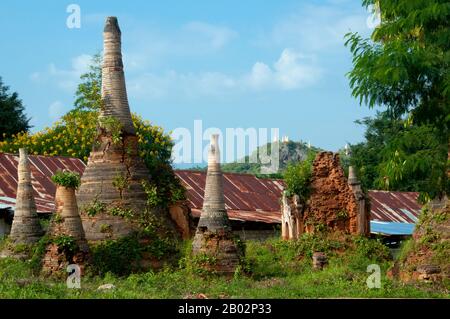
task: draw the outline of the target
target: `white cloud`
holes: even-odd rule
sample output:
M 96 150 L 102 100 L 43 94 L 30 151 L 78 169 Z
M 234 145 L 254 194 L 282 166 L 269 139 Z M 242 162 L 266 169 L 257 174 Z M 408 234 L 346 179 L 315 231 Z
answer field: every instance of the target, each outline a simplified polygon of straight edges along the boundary
M 128 81 L 128 90 L 130 94 L 137 97 L 147 99 L 159 99 L 176 96 L 181 96 L 191 98 L 206 96 L 218 96 L 226 94 L 239 94 L 245 92 L 254 92 L 262 89 L 269 90 L 294 90 L 303 88 L 307 86 L 315 84 L 321 77 L 322 71 L 315 63 L 311 57 L 307 57 L 292 49 L 285 49 L 272 67 L 262 62 L 256 62 L 249 72 L 236 75 L 230 75 L 219 72 L 181 73 L 172 70 L 162 74 L 148 73 L 132 78 Z
M 183 27 L 190 37 L 194 37 L 206 39 L 207 43 L 214 49 L 219 49 L 223 47 L 227 44 L 234 38 L 237 36 L 237 32 L 227 27 L 221 26 L 217 26 L 209 24 L 202 22 L 190 22 Z
M 312 58 L 305 56 L 294 50 L 290 49 L 284 49 L 281 54 L 279 59 L 274 64 L 273 69 L 264 63 L 260 62 L 255 63 L 249 76 L 246 77 L 246 81 L 249 86 L 254 89 L 271 88 L 286 90 L 290 90 L 299 89 L 316 83 L 321 77 L 322 71 L 314 62 Z
M 58 101 L 54 101 L 49 107 L 48 109 L 48 113 L 50 117 L 54 120 L 55 120 L 62 116 L 65 112 L 64 106 L 63 106 L 62 102 Z
M 248 75 L 247 81 L 250 87 L 255 89 L 259 89 L 269 84 L 271 81 L 273 77 L 273 72 L 270 68 L 269 66 L 262 62 L 256 62 L 253 66 L 249 76 Z
M 359 3 L 350 3 L 347 1 L 331 1 L 321 5 L 303 5 L 297 10 L 288 16 L 276 23 L 270 32 L 263 34 L 257 42 L 260 46 L 269 47 L 274 46 L 292 47 L 305 52 L 317 52 L 322 50 L 339 48 L 343 49 L 344 45 L 344 35 L 349 32 L 359 32 L 366 35 L 372 30 L 367 29 L 366 20 L 369 14 L 363 9 Z
M 282 88 L 286 90 L 301 88 L 315 83 L 321 75 L 321 71 L 319 68 L 308 63 L 301 62 L 301 59 L 307 58 L 306 57 L 290 49 L 285 49 L 282 53 L 279 59 L 275 64 L 275 80 L 280 86 Z
M 49 82 L 62 89 L 67 92 L 73 93 L 76 89 L 77 85 L 80 81 L 80 77 L 82 74 L 87 72 L 92 59 L 92 56 L 86 54 L 82 54 L 77 56 L 71 60 L 70 68 L 66 69 L 61 68 L 57 67 L 54 63 L 50 63 L 46 71 L 38 72 L 34 72 L 30 75 L 30 79 L 34 82 L 38 83 L 45 82 Z
M 194 56 L 197 57 L 217 52 L 223 49 L 238 37 L 238 33 L 234 30 L 226 26 L 216 25 L 198 21 L 192 21 L 175 28 L 167 30 L 161 30 L 156 26 L 141 25 L 140 27 L 129 31 L 127 35 L 128 46 L 124 53 L 124 62 L 127 66 L 127 69 L 132 71 L 144 68 L 157 66 L 172 58 L 182 58 Z

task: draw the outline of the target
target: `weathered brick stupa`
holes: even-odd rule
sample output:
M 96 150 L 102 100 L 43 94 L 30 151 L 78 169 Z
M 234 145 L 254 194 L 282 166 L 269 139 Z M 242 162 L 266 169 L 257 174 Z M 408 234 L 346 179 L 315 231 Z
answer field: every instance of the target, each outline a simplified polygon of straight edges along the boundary
M 298 239 L 303 233 L 328 232 L 333 232 L 338 231 L 357 235 L 370 236 L 369 212 L 370 210 L 366 197 L 356 176 L 355 170 L 351 166 L 350 168 L 348 181 L 340 164 L 339 155 L 331 152 L 321 152 L 317 154 L 313 164 L 311 178 L 311 193 L 306 203 L 300 203 L 297 194 L 290 199 L 284 193 L 281 204 L 282 214 L 282 237 L 285 239 Z
M 212 135 L 208 158 L 208 164 L 203 207 L 193 242 L 193 256 L 203 254 L 214 259 L 206 268 L 217 273 L 226 275 L 233 274 L 239 264 L 239 259 L 241 252 L 238 250 L 226 210 L 223 191 L 223 178 L 220 166 L 220 153 L 218 143 L 218 135 Z
M 304 223 L 306 232 L 314 232 L 319 231 L 323 228 L 328 231 L 335 231 L 337 230 L 353 234 L 358 234 L 358 202 L 351 187 L 348 183 L 343 170 L 340 164 L 339 154 L 334 154 L 331 152 L 323 152 L 318 153 L 313 163 L 311 182 L 312 191 L 306 208 L 304 214 Z
M 75 193 L 75 188 L 61 186 L 57 185 L 55 197 L 55 204 L 56 210 L 47 234 L 52 240 L 50 244 L 46 247 L 46 251 L 43 260 L 43 267 L 42 271 L 49 274 L 57 272 L 66 272 L 66 267 L 70 264 L 76 264 L 82 268 L 89 257 L 89 250 L 78 209 Z M 66 243 L 59 242 L 57 238 L 70 238 L 74 242 Z
M 25 148 L 20 148 L 19 151 L 18 178 L 18 186 L 16 200 L 16 206 L 10 234 L 10 239 L 15 243 L 24 243 L 29 244 L 37 242 L 44 233 L 41 227 L 37 214 L 36 205 L 34 199 L 33 190 L 31 180 L 31 174 L 28 156 Z
M 100 240 L 109 238 L 113 239 L 125 236 L 138 228 L 134 220 L 138 220 L 140 215 L 145 211 L 147 197 L 142 183 L 149 180 L 151 174 L 138 154 L 138 142 L 132 120 L 127 97 L 121 51 L 121 34 L 116 17 L 107 17 L 104 31 L 104 53 L 102 71 L 102 108 L 99 115 L 97 136 L 88 160 L 87 166 L 81 180 L 81 185 L 77 194 L 84 229 L 88 240 Z M 169 222 L 168 217 L 160 211 L 157 217 L 161 221 Z M 129 218 L 132 214 L 134 218 Z

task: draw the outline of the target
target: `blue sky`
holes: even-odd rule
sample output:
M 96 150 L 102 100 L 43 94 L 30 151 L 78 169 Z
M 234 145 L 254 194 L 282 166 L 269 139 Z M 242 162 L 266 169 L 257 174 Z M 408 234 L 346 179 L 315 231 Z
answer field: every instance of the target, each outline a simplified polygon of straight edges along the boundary
M 193 128 L 194 120 L 203 120 L 203 127 L 234 128 L 280 128 L 280 135 L 286 135 L 293 140 L 310 141 L 313 145 L 330 150 L 337 150 L 348 142 L 353 143 L 363 140 L 363 129 L 352 121 L 373 114 L 373 110 L 362 107 L 352 98 L 345 73 L 351 69 L 351 55 L 344 45 L 343 35 L 350 30 L 368 36 L 371 32 L 366 23 L 369 13 L 361 5 L 359 0 L 273 1 L 248 0 L 229 1 L 19 1 L 2 0 L 0 4 L 0 28 L 2 32 L 2 47 L 0 51 L 0 75 L 5 83 L 20 94 L 35 131 L 48 126 L 72 107 L 78 78 L 86 69 L 91 55 L 102 50 L 102 30 L 105 17 L 111 15 L 117 16 L 122 30 L 122 44 L 130 109 L 169 131 L 179 127 Z M 73 2 L 81 7 L 81 29 L 70 29 L 66 26 L 67 6 Z

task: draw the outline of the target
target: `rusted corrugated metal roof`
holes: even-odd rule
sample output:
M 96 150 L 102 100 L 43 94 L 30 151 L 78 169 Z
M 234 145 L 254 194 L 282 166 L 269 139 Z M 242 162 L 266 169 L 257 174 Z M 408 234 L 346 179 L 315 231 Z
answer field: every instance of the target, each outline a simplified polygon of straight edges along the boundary
M 284 186 L 282 180 L 272 179 L 262 179 L 252 175 L 247 174 L 223 173 L 223 182 L 225 203 L 230 219 L 271 223 L 280 223 L 280 198 Z M 194 216 L 200 216 L 200 212 L 203 204 L 203 199 L 206 177 L 206 172 L 200 171 L 178 170 L 175 172 L 187 190 L 187 199 Z
M 406 192 L 386 191 L 372 190 L 368 192 L 371 204 L 371 220 L 378 221 L 409 223 L 416 223 L 418 219 L 421 209 L 421 205 L 417 202 L 419 193 L 415 192 Z
M 284 184 L 282 180 L 262 179 L 252 175 L 246 174 L 224 173 L 224 193 L 226 204 L 230 219 L 271 223 L 281 223 L 281 217 L 279 201 L 282 195 Z M 371 204 L 371 220 L 389 222 L 415 223 L 420 213 L 421 207 L 417 200 L 419 194 L 416 192 L 405 192 L 383 191 L 371 190 L 368 194 Z M 187 191 L 188 203 L 192 210 L 194 216 L 199 217 L 203 202 L 203 198 L 206 176 L 206 172 L 200 171 L 179 170 L 174 172 L 181 180 Z
M 72 171 L 82 174 L 86 165 L 80 159 L 65 157 L 51 157 L 35 155 L 29 155 L 30 164 L 32 179 L 32 184 L 34 192 L 34 196 L 38 212 L 50 212 L 54 210 L 54 196 L 56 188 L 51 180 L 51 176 L 58 170 L 66 169 Z M 14 207 L 15 203 L 17 187 L 17 178 L 18 155 L 4 153 L 0 153 L 0 207 Z
M 280 218 L 280 211 L 251 211 L 231 210 L 227 210 L 228 215 L 231 220 L 247 221 L 258 222 L 273 224 L 281 223 Z M 192 215 L 197 218 L 199 218 L 201 214 L 201 209 L 197 209 L 193 208 L 195 209 L 191 209 Z
M 270 223 L 281 223 L 280 200 L 284 186 L 283 181 L 278 179 L 264 179 L 248 174 L 224 173 L 224 193 L 226 206 L 230 219 L 246 221 L 252 221 Z M 80 159 L 64 157 L 50 157 L 30 155 L 33 188 L 38 212 L 46 212 L 53 211 L 55 187 L 50 178 L 58 170 L 66 169 L 82 174 L 86 166 Z M 371 203 L 371 220 L 391 222 L 416 223 L 422 206 L 417 202 L 418 192 L 397 192 L 372 190 L 368 193 Z M 0 153 L 0 207 L 14 207 L 15 203 L 17 184 L 17 173 L 18 155 Z M 199 216 L 202 208 L 206 175 L 205 171 L 177 170 L 175 172 L 186 188 L 188 203 L 194 216 Z

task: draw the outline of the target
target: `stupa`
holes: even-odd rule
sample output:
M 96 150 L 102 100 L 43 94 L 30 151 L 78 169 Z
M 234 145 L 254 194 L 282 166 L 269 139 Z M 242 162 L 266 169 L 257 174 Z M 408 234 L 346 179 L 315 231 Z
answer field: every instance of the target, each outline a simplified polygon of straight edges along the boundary
M 208 164 L 205 189 L 204 199 L 202 211 L 194 238 L 193 243 L 193 256 L 203 254 L 212 257 L 214 263 L 206 266 L 207 270 L 213 271 L 219 274 L 229 275 L 234 273 L 240 261 L 240 256 L 243 252 L 239 251 L 228 217 L 223 192 L 223 177 L 220 166 L 220 152 L 218 142 L 218 135 L 213 134 L 211 138 L 211 142 L 208 157 Z
M 19 151 L 18 178 L 18 186 L 16 200 L 16 205 L 10 234 L 10 238 L 13 243 L 20 243 L 31 244 L 36 242 L 41 238 L 44 233 L 39 221 L 36 208 L 31 180 L 31 174 L 29 161 L 26 148 L 20 148 Z
M 104 43 L 104 53 L 102 69 L 102 107 L 99 114 L 97 135 L 84 172 L 81 179 L 81 184 L 77 194 L 78 204 L 87 240 L 93 240 L 114 239 L 126 236 L 135 230 L 137 226 L 133 219 L 137 220 L 146 210 L 147 197 L 142 183 L 150 180 L 150 173 L 138 153 L 138 140 L 133 124 L 127 96 L 121 50 L 121 31 L 116 17 L 107 17 L 103 33 Z M 168 213 L 154 211 L 154 213 L 161 222 L 170 223 Z M 124 215 L 135 216 L 132 218 L 125 218 Z

